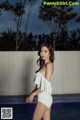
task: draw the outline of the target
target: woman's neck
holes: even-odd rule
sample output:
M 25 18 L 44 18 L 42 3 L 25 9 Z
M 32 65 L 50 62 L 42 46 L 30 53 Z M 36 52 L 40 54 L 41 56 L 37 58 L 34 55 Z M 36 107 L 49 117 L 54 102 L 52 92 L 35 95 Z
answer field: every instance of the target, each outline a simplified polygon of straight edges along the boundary
M 46 61 L 45 59 L 45 64 L 49 63 L 50 61 L 48 58 Z

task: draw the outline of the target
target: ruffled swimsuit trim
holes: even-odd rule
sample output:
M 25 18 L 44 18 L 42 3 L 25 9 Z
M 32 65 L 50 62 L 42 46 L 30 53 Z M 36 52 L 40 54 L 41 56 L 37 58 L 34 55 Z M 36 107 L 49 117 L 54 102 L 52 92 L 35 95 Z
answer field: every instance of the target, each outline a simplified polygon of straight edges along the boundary
M 46 92 L 47 93 L 52 94 L 52 89 L 51 82 L 45 78 L 41 72 L 37 72 L 35 75 L 34 82 L 35 83 L 37 84 L 37 88 L 41 88 L 41 90 Z

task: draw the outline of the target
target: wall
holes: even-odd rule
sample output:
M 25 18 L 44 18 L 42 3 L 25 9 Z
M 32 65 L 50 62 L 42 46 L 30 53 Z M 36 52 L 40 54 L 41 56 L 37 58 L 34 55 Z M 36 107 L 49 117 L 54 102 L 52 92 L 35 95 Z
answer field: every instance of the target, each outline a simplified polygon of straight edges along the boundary
M 33 89 L 35 85 L 33 82 L 34 74 L 35 74 L 35 70 L 39 68 L 38 67 L 36 64 L 36 60 L 38 59 L 37 51 L 35 52 L 30 51 L 26 52 L 27 51 L 21 52 L 15 52 L 11 51 L 13 52 L 0 52 L 0 96 L 7 95 L 26 95 L 30 93 Z M 55 51 L 54 71 L 54 72 L 51 79 L 52 86 L 53 90 L 53 94 L 69 94 L 80 93 L 80 52 L 78 51 Z

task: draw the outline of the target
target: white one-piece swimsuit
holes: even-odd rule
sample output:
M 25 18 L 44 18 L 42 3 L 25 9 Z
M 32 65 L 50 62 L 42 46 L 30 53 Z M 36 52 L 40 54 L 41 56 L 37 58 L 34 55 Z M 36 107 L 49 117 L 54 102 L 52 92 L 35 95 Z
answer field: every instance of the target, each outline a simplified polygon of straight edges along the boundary
M 52 89 L 51 82 L 45 78 L 41 72 L 36 72 L 38 73 L 35 73 L 34 83 L 36 83 L 37 87 L 37 88 L 41 88 L 42 92 L 38 94 L 38 101 L 46 105 L 48 108 L 51 107 L 52 103 L 53 103 L 53 99 L 51 93 L 52 95 Z

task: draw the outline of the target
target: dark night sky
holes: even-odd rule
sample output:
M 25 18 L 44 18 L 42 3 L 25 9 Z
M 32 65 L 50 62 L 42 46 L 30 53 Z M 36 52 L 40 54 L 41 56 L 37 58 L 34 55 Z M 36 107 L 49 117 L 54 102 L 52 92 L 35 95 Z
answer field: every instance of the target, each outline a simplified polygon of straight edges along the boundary
M 39 34 L 46 33 L 44 34 L 50 33 L 49 27 L 41 20 L 38 18 L 39 11 L 38 13 L 39 9 L 39 7 L 41 3 L 42 0 L 37 0 L 36 4 L 33 6 L 33 9 L 30 19 L 29 18 L 28 32 L 32 32 L 34 34 Z M 16 25 L 14 19 L 14 15 L 12 13 L 8 12 L 3 12 L 3 13 L 0 17 L 0 32 L 3 32 L 5 29 L 5 31 L 9 29 L 7 28 L 12 28 L 12 30 L 16 30 Z M 69 29 L 75 29 L 79 27 L 80 25 L 80 23 L 75 23 L 75 22 L 73 19 L 70 23 L 69 21 Z M 78 6 L 71 6 L 75 8 L 74 9 L 80 16 L 80 11 L 79 13 L 80 9 L 80 6 L 76 5 Z M 25 21 L 25 16 L 24 14 L 22 24 L 21 31 L 24 31 L 24 29 L 25 23 L 24 25 Z M 29 5 L 30 4 L 26 3 L 25 11 L 27 11 L 27 9 Z M 15 3 L 15 1 L 20 1 L 18 0 L 8 0 L 11 2 Z M 4 1 L 5 0 L 0 0 L 0 1 Z M 80 0 L 77 0 L 79 1 L 80 1 Z

